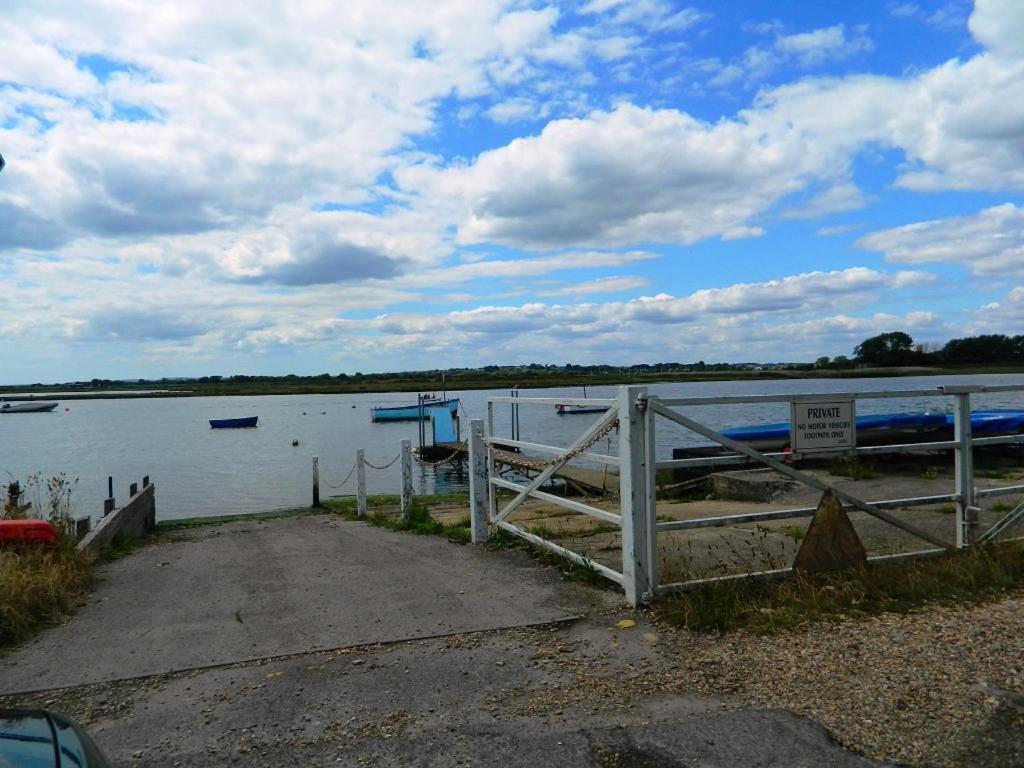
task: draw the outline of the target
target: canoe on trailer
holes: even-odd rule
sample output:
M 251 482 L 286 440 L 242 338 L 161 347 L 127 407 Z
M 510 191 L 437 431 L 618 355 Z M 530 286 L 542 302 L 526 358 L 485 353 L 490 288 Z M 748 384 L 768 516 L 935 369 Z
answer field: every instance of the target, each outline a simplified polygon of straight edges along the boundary
M 209 420 L 211 428 L 218 429 L 243 428 L 251 428 L 257 426 L 258 416 L 228 419 L 221 419 L 217 420 L 213 419 Z
M 953 414 L 935 413 L 901 413 L 857 416 L 856 421 L 857 445 L 881 445 L 946 440 L 952 437 L 954 422 Z M 982 411 L 973 411 L 971 415 L 972 435 L 976 437 L 989 437 L 1004 436 L 1024 433 L 1024 411 L 1012 409 L 994 409 Z M 758 450 L 780 450 L 790 443 L 790 422 L 778 422 L 770 424 L 740 427 L 723 430 L 721 434 L 732 439 L 749 445 Z
M 458 398 L 453 399 L 424 401 L 422 405 L 416 404 L 404 406 L 386 407 L 376 407 L 371 409 L 371 422 L 392 421 L 415 421 L 419 419 L 428 420 L 430 416 L 430 410 L 436 408 L 446 408 L 453 416 L 457 413 L 459 402 Z
M 54 410 L 60 404 L 57 402 L 41 401 L 39 402 L 26 402 L 13 404 L 8 402 L 3 403 L 0 407 L 0 412 L 5 414 L 22 413 L 49 412 Z

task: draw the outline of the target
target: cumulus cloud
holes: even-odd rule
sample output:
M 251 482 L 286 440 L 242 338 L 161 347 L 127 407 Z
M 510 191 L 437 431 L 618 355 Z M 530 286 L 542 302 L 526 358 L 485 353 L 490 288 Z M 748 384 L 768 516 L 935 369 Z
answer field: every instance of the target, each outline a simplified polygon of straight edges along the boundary
M 887 261 L 909 263 L 954 263 L 964 265 L 978 275 L 993 276 L 1024 276 L 1024 209 L 1011 203 L 984 209 L 976 215 L 926 221 L 874 232 L 859 239 L 856 246 L 884 253 Z

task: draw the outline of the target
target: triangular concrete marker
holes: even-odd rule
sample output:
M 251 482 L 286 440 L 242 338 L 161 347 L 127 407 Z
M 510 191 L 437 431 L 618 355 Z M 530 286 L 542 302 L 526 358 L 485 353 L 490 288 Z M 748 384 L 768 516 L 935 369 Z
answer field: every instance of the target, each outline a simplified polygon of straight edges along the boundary
M 846 569 L 864 563 L 866 559 L 866 551 L 860 539 L 837 497 L 829 490 L 824 493 L 794 560 L 793 569 L 811 572 Z

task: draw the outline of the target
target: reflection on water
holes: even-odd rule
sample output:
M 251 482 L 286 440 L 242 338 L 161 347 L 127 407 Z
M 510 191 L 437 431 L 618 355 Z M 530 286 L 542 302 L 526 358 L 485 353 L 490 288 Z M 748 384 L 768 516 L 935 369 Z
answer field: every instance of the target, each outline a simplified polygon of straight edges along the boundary
M 63 472 L 80 480 L 73 498 L 79 513 L 99 514 L 106 491 L 106 476 L 114 475 L 116 496 L 123 501 L 129 484 L 148 474 L 157 485 L 158 516 L 162 519 L 256 511 L 309 504 L 312 493 L 312 457 L 320 458 L 322 496 L 355 494 L 355 450 L 364 448 L 368 462 L 382 467 L 397 456 L 401 439 L 417 440 L 416 422 L 371 424 L 370 409 L 377 405 L 406 403 L 416 398 L 406 393 L 67 401 L 54 413 L 0 416 L 0 482 L 38 472 L 45 476 Z M 951 383 L 1024 384 L 1024 374 L 886 379 L 751 381 L 654 384 L 649 391 L 663 397 L 680 397 L 928 389 Z M 522 440 L 566 446 L 600 416 L 594 415 L 555 416 L 553 406 L 527 406 L 526 397 L 581 396 L 581 388 L 524 390 L 519 422 Z M 787 404 L 688 407 L 685 412 L 713 428 L 788 420 Z M 453 462 L 435 468 L 417 463 L 413 481 L 417 493 L 463 492 L 469 487 L 465 463 Z M 948 409 L 952 399 L 940 397 L 865 401 L 858 402 L 858 414 Z M 655 434 L 658 458 L 670 458 L 672 448 L 704 441 L 675 424 L 660 420 Z M 397 462 L 382 471 L 367 467 L 368 492 L 398 494 L 401 468 Z M 466 418 L 485 418 L 487 396 L 508 394 L 506 390 L 459 392 L 464 432 Z M 208 419 L 259 415 L 259 428 L 245 430 L 210 430 Z M 1022 392 L 977 396 L 974 407 L 1024 407 Z M 495 407 L 495 434 L 508 437 L 511 426 L 508 406 Z M 616 387 L 587 387 L 590 397 L 614 398 Z M 615 434 L 592 449 L 617 453 Z

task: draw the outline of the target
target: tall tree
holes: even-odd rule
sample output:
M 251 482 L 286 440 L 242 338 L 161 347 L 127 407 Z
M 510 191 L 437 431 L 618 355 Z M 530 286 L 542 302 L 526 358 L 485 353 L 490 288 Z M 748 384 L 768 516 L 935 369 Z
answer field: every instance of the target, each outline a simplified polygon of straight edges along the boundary
M 914 361 L 913 338 L 901 330 L 882 334 L 866 339 L 854 349 L 854 354 L 858 361 L 871 365 L 899 365 Z

